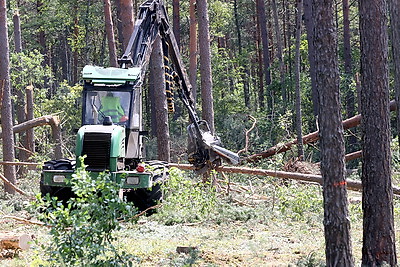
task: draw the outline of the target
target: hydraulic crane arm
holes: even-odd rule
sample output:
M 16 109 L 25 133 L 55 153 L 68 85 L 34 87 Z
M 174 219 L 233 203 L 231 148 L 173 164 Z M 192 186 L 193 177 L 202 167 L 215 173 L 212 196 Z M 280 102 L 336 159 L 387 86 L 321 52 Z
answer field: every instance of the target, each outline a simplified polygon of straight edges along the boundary
M 235 153 L 221 147 L 221 143 L 218 137 L 214 136 L 210 131 L 207 122 L 199 119 L 195 110 L 193 101 L 191 98 L 191 86 L 187 75 L 184 66 L 174 34 L 172 32 L 165 7 L 162 0 L 148 0 L 140 6 L 134 29 L 127 47 L 122 57 L 118 60 L 121 68 L 134 67 L 140 67 L 141 71 L 139 82 L 143 82 L 144 76 L 147 69 L 154 42 L 157 36 L 160 34 L 164 47 L 168 47 L 167 55 L 171 61 L 174 70 L 176 74 L 174 79 L 175 83 L 179 85 L 178 94 L 183 103 L 188 111 L 190 119 L 192 124 L 188 126 L 189 138 L 189 144 L 188 148 L 189 160 L 198 170 L 207 168 L 213 165 L 219 164 L 221 158 L 235 164 L 239 162 L 239 156 Z

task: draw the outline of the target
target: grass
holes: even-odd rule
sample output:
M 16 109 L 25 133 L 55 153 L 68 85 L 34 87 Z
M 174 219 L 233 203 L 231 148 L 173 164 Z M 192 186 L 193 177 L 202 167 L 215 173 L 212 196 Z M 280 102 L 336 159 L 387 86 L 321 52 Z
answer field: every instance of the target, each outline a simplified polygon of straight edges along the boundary
M 213 190 L 211 186 L 203 186 L 200 190 L 195 180 L 187 178 L 189 174 L 180 172 L 175 184 L 167 184 L 166 189 L 167 198 L 158 214 L 148 217 L 141 217 L 137 224 L 123 223 L 123 228 L 116 233 L 117 239 L 115 247 L 132 255 L 133 266 L 324 266 L 324 248 L 322 192 L 319 186 L 290 181 L 286 183 L 272 178 L 234 176 L 230 177 L 234 184 L 228 189 L 222 177 L 217 190 Z M 14 220 L 3 218 L 4 214 L 28 218 L 35 214 L 26 210 L 28 203 L 27 198 L 19 195 L 11 196 L 0 193 L 1 202 L 0 231 L 12 231 L 34 235 L 36 241 L 29 250 L 20 252 L 17 258 L 0 260 L 0 266 L 39 266 L 45 264 L 40 245 L 50 241 L 47 228 L 38 226 L 22 224 Z M 353 254 L 357 265 L 360 265 L 362 241 L 362 219 L 360 193 L 349 191 Z M 38 192 L 38 174 L 32 174 L 20 180 L 19 187 L 33 194 Z M 395 200 L 395 226 L 400 220 L 400 201 Z M 192 249 L 186 253 L 177 253 L 177 247 L 187 247 Z M 180 188 L 183 183 L 180 179 L 184 179 L 187 186 Z M 400 234 L 397 226 L 396 235 Z

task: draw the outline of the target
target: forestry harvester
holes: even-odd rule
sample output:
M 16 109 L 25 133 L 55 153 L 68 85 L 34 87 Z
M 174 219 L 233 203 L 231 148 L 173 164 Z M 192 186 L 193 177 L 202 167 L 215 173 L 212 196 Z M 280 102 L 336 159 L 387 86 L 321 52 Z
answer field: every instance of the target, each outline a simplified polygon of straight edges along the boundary
M 76 142 L 76 159 L 72 160 L 66 159 L 52 160 L 44 163 L 40 187 L 42 195 L 49 194 L 65 201 L 72 196 L 71 188 L 67 181 L 71 178 L 76 168 L 81 164 L 79 158 L 83 155 L 86 168 L 95 178 L 100 173 L 105 171 L 110 173 L 111 179 L 120 185 L 124 195 L 128 201 L 132 201 L 139 210 L 143 210 L 155 204 L 161 197 L 160 184 L 166 178 L 168 163 L 157 161 L 151 161 L 143 162 L 143 136 L 146 132 L 143 127 L 142 118 L 142 88 L 152 49 L 155 39 L 160 35 L 164 54 L 168 59 L 169 64 L 166 69 L 169 79 L 166 84 L 167 103 L 171 106 L 173 99 L 169 86 L 174 85 L 179 98 L 187 109 L 191 123 L 187 128 L 189 136 L 188 143 L 188 160 L 200 172 L 218 165 L 222 159 L 234 164 L 239 161 L 238 155 L 222 147 L 219 138 L 212 134 L 206 121 L 198 119 L 190 94 L 191 87 L 187 77 L 175 38 L 171 30 L 162 0 L 148 0 L 140 6 L 134 29 L 125 52 L 118 61 L 120 68 L 110 67 L 84 66 L 82 73 L 83 85 L 82 126 L 77 133 Z M 155 175 L 157 169 L 163 170 Z

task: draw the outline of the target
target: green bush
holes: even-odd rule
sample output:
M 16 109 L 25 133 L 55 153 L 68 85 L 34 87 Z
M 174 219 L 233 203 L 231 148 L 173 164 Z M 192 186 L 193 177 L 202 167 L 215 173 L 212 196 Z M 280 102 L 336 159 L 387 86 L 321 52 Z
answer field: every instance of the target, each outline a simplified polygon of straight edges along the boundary
M 155 217 L 157 219 L 168 225 L 201 221 L 208 217 L 215 209 L 217 196 L 215 189 L 210 183 L 197 183 L 185 176 L 183 172 L 176 168 L 171 168 L 169 172 L 170 177 L 163 187 L 164 195 L 164 200 L 163 205 Z
M 69 200 L 66 205 L 54 198 L 50 198 L 49 194 L 43 200 L 38 194 L 36 208 L 45 211 L 40 214 L 40 219 L 50 226 L 51 243 L 42 246 L 46 253 L 45 255 L 49 266 L 130 266 L 130 256 L 118 250 L 113 244 L 115 238 L 113 233 L 120 228 L 119 220 L 133 218 L 136 211 L 134 207 L 121 200 L 118 195 L 119 187 L 110 178 L 109 174 L 104 173 L 95 178 L 91 177 L 84 167 L 77 169 L 70 182 L 76 197 Z

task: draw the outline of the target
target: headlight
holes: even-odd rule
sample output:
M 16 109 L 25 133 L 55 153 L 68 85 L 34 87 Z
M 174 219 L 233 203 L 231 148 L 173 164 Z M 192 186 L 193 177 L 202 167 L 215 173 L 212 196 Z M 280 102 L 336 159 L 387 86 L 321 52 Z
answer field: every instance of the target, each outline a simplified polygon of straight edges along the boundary
M 53 182 L 59 183 L 63 183 L 65 179 L 65 176 L 63 175 L 54 175 L 53 178 Z
M 129 177 L 127 177 L 126 182 L 128 184 L 136 185 L 139 184 L 139 177 L 133 176 Z

